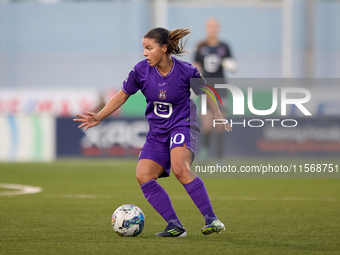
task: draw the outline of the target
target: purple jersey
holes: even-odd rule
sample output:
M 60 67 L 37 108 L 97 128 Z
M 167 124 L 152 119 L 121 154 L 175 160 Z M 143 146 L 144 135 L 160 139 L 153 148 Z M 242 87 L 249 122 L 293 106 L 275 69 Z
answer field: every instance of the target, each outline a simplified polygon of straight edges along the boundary
M 128 77 L 123 83 L 122 90 L 129 95 L 136 93 L 140 89 L 146 98 L 147 104 L 145 115 L 149 123 L 149 133 L 156 135 L 162 135 L 168 133 L 173 128 L 190 125 L 195 128 L 198 128 L 197 119 L 197 112 L 195 103 L 190 98 L 190 78 L 200 78 L 201 75 L 197 68 L 186 62 L 173 58 L 173 65 L 171 70 L 166 76 L 162 76 L 156 67 L 151 67 L 146 60 L 140 62 L 133 68 Z M 193 90 L 196 95 L 202 94 L 204 85 L 199 83 Z

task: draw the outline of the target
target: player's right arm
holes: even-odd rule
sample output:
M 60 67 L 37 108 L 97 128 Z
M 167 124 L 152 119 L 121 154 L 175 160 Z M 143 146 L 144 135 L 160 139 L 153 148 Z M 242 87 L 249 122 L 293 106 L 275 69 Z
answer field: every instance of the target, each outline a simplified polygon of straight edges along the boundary
M 83 123 L 77 127 L 80 128 L 85 127 L 85 131 L 88 129 L 97 125 L 108 116 L 118 109 L 118 108 L 126 102 L 130 95 L 126 94 L 123 90 L 121 90 L 115 95 L 114 95 L 101 111 L 97 113 L 91 112 L 86 111 L 85 114 L 87 115 L 80 114 L 76 114 L 74 115 L 80 118 L 78 119 L 73 119 L 73 121 L 77 122 L 81 122 Z

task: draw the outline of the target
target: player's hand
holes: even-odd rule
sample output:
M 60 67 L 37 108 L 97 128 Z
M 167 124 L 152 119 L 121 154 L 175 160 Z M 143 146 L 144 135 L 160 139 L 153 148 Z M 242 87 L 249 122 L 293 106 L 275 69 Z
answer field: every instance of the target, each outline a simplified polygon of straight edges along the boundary
M 228 121 L 225 119 L 224 118 L 222 114 L 217 114 L 212 117 L 216 120 L 220 120 L 224 125 L 225 130 L 228 132 L 232 131 L 232 128 Z
M 232 131 L 232 128 L 230 124 L 229 123 L 229 122 L 224 125 L 225 126 L 225 130 L 228 132 Z
M 73 121 L 78 122 L 82 122 L 82 124 L 77 127 L 80 128 L 85 127 L 85 131 L 92 127 L 93 127 L 99 124 L 101 121 L 96 113 L 85 111 L 85 114 L 87 115 L 79 114 L 75 114 L 76 117 L 79 117 L 79 119 L 73 119 Z

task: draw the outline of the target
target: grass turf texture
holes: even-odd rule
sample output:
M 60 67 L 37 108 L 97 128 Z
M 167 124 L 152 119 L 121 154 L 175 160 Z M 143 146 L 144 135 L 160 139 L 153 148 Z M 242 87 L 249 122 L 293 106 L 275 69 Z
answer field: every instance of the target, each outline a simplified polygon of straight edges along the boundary
M 205 236 L 199 231 L 204 225 L 203 218 L 183 188 L 173 175 L 169 178 L 159 180 L 171 197 L 176 211 L 189 235 L 185 238 L 157 238 L 153 235 L 166 227 L 165 221 L 158 215 L 145 199 L 135 178 L 135 160 L 64 160 L 53 163 L 0 163 L 0 182 L 43 187 L 43 192 L 37 194 L 10 196 L 0 196 L 0 254 L 226 254 L 340 254 L 340 221 L 339 217 L 340 207 L 340 190 L 339 179 L 204 179 L 215 211 L 221 221 L 226 224 L 227 230 L 218 235 Z M 110 224 L 113 211 L 119 206 L 128 203 L 135 204 L 143 210 L 146 216 L 146 225 L 142 234 L 133 238 L 123 238 L 114 233 Z

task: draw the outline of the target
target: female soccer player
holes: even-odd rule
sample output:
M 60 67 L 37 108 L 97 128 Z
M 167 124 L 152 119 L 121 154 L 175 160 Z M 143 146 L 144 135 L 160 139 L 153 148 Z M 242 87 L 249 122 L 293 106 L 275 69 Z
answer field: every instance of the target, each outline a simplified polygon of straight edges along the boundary
M 190 78 L 201 78 L 198 69 L 186 62 L 178 60 L 171 56 L 185 53 L 182 38 L 189 34 L 189 29 L 177 29 L 170 31 L 163 28 L 155 28 L 146 33 L 142 41 L 144 52 L 145 60 L 140 62 L 133 68 L 128 77 L 123 83 L 122 89 L 115 95 L 99 113 L 86 112 L 86 115 L 76 114 L 80 119 L 73 120 L 82 123 L 79 128 L 85 127 L 85 130 L 95 126 L 126 102 L 129 97 L 140 89 L 146 98 L 147 104 L 145 115 L 149 123 L 149 131 L 137 162 L 136 176 L 145 197 L 158 213 L 169 223 L 163 232 L 155 234 L 159 237 L 184 237 L 188 234 L 177 216 L 168 194 L 156 180 L 161 177 L 168 177 L 171 169 L 178 180 L 184 187 L 205 218 L 206 225 L 202 228 L 201 232 L 206 235 L 226 229 L 224 224 L 218 220 L 214 212 L 203 181 L 190 170 L 191 165 L 196 149 L 200 129 L 197 122 L 196 106 L 190 98 Z M 223 118 L 219 109 L 213 102 L 207 104 L 213 108 L 216 118 Z M 198 86 L 193 88 L 195 94 L 202 94 L 202 89 Z M 230 125 L 226 124 L 226 130 L 231 131 Z M 202 88 L 207 89 L 203 83 Z

